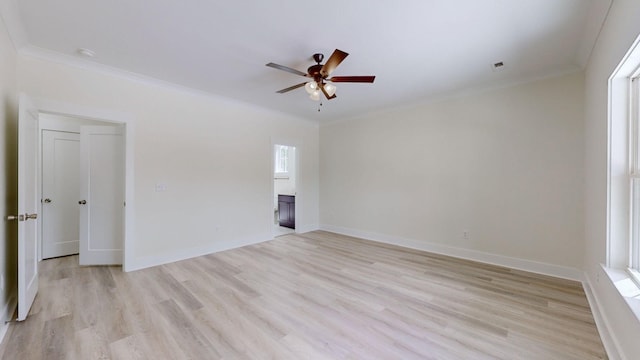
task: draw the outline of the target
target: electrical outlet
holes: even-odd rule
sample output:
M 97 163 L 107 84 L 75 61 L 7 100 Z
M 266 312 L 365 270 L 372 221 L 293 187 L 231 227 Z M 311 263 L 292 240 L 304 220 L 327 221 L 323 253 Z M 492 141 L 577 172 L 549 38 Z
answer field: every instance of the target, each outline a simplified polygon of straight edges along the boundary
M 464 230 L 463 233 L 463 239 L 465 240 L 469 240 L 469 232 L 468 230 Z

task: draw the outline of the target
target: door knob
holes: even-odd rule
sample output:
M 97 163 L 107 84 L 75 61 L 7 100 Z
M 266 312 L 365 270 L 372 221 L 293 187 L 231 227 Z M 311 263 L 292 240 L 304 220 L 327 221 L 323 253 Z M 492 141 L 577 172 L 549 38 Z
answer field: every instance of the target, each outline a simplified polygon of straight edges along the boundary
M 81 205 L 85 205 L 87 203 L 86 200 L 80 200 L 78 203 Z
M 30 214 L 26 213 L 24 216 L 25 221 L 29 219 L 33 219 L 33 220 L 37 219 L 38 215 L 36 213 L 32 214 Z
M 45 200 L 44 198 L 44 203 L 50 203 L 53 201 L 51 199 L 47 198 Z

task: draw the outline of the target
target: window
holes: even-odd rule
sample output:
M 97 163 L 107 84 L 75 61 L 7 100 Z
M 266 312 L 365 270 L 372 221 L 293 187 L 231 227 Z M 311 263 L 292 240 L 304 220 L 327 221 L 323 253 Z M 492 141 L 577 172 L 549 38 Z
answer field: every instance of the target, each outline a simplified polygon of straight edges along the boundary
M 628 262 L 630 270 L 636 278 L 636 280 L 640 280 L 638 276 L 638 271 L 640 271 L 640 78 L 638 75 L 639 71 L 637 69 L 630 82 L 629 101 L 630 106 L 629 111 L 629 148 L 630 170 L 629 174 L 631 194 L 631 232 L 629 248 L 629 258 Z
M 608 123 L 607 196 L 606 263 L 602 269 L 636 317 L 640 322 L 640 249 L 640 35 L 609 78 L 608 99 Z M 598 282 L 597 274 L 594 282 Z
M 278 174 L 287 175 L 289 171 L 290 147 L 282 145 L 275 145 L 275 173 Z
M 629 269 L 629 273 L 637 274 L 640 269 L 640 36 L 622 60 L 609 79 L 609 98 L 608 149 L 609 153 L 608 166 L 608 208 L 607 257 L 606 266 L 611 269 Z

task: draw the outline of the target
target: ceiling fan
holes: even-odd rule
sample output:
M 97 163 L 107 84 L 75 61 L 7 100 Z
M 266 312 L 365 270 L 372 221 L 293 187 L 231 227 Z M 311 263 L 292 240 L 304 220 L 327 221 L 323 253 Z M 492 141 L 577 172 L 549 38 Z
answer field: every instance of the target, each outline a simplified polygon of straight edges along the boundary
M 340 76 L 328 77 L 349 54 L 336 48 L 325 64 L 321 64 L 324 58 L 324 54 L 318 53 L 314 54 L 313 59 L 318 64 L 310 66 L 307 70 L 307 73 L 285 66 L 273 63 L 266 64 L 266 66 L 313 79 L 313 80 L 300 83 L 278 91 L 276 93 L 285 93 L 303 86 L 309 94 L 311 99 L 316 101 L 320 100 L 320 93 L 323 93 L 325 97 L 329 100 L 336 98 L 335 92 L 337 87 L 333 83 L 345 82 L 356 83 L 373 83 L 376 76 Z

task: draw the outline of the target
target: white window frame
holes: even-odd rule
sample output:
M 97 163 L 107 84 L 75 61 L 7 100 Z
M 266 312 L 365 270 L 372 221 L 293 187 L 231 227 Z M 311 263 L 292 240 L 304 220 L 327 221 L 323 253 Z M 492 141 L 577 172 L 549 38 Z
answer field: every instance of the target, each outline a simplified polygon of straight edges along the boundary
M 640 286 L 640 65 L 629 78 L 629 154 L 630 164 L 629 168 L 630 192 L 630 237 L 628 253 L 628 265 L 627 270 L 636 283 Z
M 289 171 L 290 165 L 289 167 L 290 156 L 289 152 L 291 147 L 290 146 L 277 144 L 274 149 L 275 152 L 274 157 L 275 160 L 274 165 L 274 172 L 276 178 L 289 178 Z M 286 150 L 286 155 L 283 159 L 282 154 L 282 150 Z
M 615 288 L 636 318 L 640 322 L 640 276 L 633 266 L 633 253 L 637 248 L 635 241 L 640 241 L 640 199 L 634 209 L 634 182 L 640 169 L 640 119 L 631 115 L 636 111 L 640 111 L 640 103 L 633 104 L 633 93 L 640 93 L 640 80 L 635 80 L 639 85 L 634 85 L 632 79 L 640 76 L 640 37 L 639 35 L 608 79 L 607 164 L 607 212 L 606 235 L 606 263 L 601 265 L 602 273 Z M 588 282 L 598 286 L 600 272 L 597 272 L 594 279 L 588 278 Z M 635 225 L 634 211 L 639 215 Z M 640 198 L 640 184 L 636 197 Z M 639 86 L 633 92 L 633 86 Z M 639 235 L 634 238 L 634 232 Z

